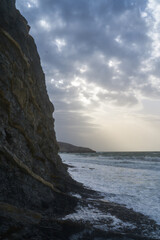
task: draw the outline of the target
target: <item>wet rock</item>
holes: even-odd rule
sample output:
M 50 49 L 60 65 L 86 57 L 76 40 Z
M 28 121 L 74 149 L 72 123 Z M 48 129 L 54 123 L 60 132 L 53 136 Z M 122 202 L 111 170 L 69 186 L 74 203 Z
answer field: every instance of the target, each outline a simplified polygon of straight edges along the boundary
M 29 26 L 24 18 L 15 7 L 15 1 L 11 0 L 1 0 L 0 3 L 0 213 L 1 217 L 14 218 L 15 222 L 21 220 L 23 214 L 15 214 L 16 210 L 20 212 L 32 211 L 44 216 L 63 215 L 73 210 L 76 205 L 77 199 L 66 194 L 71 189 L 71 184 L 76 184 L 69 175 L 58 154 L 58 146 L 55 135 L 54 128 L 54 120 L 52 116 L 54 108 L 48 97 L 46 89 L 44 72 L 41 67 L 40 60 L 34 40 L 29 34 Z M 0 232 L 3 230 L 0 225 Z
M 23 239 L 37 240 L 84 239 L 101 240 L 106 239 L 110 240 L 115 239 L 131 240 L 136 239 L 153 239 L 146 236 L 149 233 L 160 228 L 154 222 L 135 212 L 117 204 L 103 202 L 98 194 L 84 188 L 79 184 L 72 180 L 67 171 L 67 166 L 63 164 L 58 154 L 58 146 L 55 135 L 54 128 L 54 122 L 52 115 L 54 108 L 48 97 L 45 84 L 45 77 L 41 67 L 40 60 L 34 40 L 29 34 L 29 27 L 27 22 L 15 7 L 15 0 L 1 0 L 0 3 L 0 239 L 22 240 Z M 104 215 L 113 215 L 122 221 L 131 223 L 135 225 L 135 229 L 123 228 L 117 231 L 112 228 L 113 222 L 109 217 L 101 220 L 90 221 L 90 215 L 87 220 L 78 221 L 66 217 L 74 213 L 79 205 L 84 210 L 88 207 L 95 217 L 99 210 Z M 105 224 L 107 229 L 100 229 L 96 228 L 97 222 L 99 226 Z

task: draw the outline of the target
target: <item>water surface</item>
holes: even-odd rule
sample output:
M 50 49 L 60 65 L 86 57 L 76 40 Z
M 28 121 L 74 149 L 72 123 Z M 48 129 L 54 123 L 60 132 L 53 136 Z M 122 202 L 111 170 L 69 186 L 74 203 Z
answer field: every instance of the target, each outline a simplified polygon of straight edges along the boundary
M 108 152 L 97 152 L 99 153 L 85 154 L 61 154 L 62 161 L 75 167 L 73 168 L 69 168 L 69 172 L 74 179 L 82 183 L 86 186 L 97 191 L 101 192 L 105 199 L 114 202 L 122 204 L 129 208 L 131 208 L 135 211 L 140 212 L 148 216 L 159 224 L 160 224 L 160 152 L 118 152 L 114 153 Z

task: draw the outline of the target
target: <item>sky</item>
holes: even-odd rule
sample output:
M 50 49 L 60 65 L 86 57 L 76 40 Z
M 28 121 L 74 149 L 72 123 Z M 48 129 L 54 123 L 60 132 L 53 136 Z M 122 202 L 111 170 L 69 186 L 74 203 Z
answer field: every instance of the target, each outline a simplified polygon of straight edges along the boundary
M 30 34 L 34 37 L 40 56 L 42 65 L 46 78 L 47 89 L 50 99 L 53 103 L 55 108 L 54 114 L 56 135 L 58 140 L 81 146 L 86 146 L 99 151 L 160 151 L 160 0 L 16 0 L 16 6 L 25 17 L 31 27 Z

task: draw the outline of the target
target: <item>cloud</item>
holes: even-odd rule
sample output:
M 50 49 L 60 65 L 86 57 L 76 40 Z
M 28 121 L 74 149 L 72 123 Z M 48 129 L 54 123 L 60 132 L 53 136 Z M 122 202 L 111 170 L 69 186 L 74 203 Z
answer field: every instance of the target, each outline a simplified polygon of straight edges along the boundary
M 60 119 L 71 119 L 65 122 L 66 126 L 75 125 L 93 126 L 86 115 L 90 114 L 103 106 L 105 110 L 111 105 L 124 108 L 133 108 L 139 104 L 142 106 L 144 98 L 159 99 L 160 95 L 159 75 L 160 39 L 159 27 L 160 25 L 159 14 L 160 4 L 158 0 L 103 0 L 99 1 L 95 0 L 81 0 L 77 1 L 73 0 L 17 0 L 17 6 L 28 20 L 31 27 L 31 33 L 35 38 L 41 58 L 44 71 L 46 75 L 47 87 L 51 100 L 53 101 L 57 112 L 58 129 L 65 123 Z M 81 120 L 82 118 L 87 120 Z

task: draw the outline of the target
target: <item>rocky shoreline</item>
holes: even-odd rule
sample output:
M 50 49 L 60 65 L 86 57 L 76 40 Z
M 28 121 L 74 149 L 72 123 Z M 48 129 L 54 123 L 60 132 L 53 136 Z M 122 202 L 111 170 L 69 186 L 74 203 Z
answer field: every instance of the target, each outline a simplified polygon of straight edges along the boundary
M 6 212 L 0 211 L 1 227 L 1 239 L 10 239 L 14 240 L 27 239 L 35 239 L 39 240 L 44 239 L 48 240 L 52 239 L 59 240 L 67 240 L 76 239 L 81 240 L 86 239 L 95 240 L 99 239 L 103 240 L 107 239 L 114 240 L 158 240 L 158 234 L 160 231 L 160 227 L 152 220 L 142 214 L 135 212 L 131 209 L 128 209 L 124 206 L 110 202 L 103 201 L 102 197 L 96 192 L 85 188 L 79 184 L 71 186 L 72 192 L 65 196 L 70 199 L 70 204 L 61 206 L 63 210 L 62 212 L 58 212 L 54 214 L 50 214 L 46 212 L 42 212 L 38 213 L 34 211 L 27 211 L 23 209 L 14 209 L 10 206 L 5 206 L 9 214 L 7 216 Z M 2 205 L 0 205 L 0 210 L 2 210 Z M 154 235 L 157 231 L 157 236 Z M 65 198 L 64 194 L 62 197 Z
M 15 0 L 1 0 L 0 3 L 0 239 L 7 240 L 65 240 L 84 239 L 101 240 L 106 239 L 129 240 L 140 239 L 147 240 L 156 239 L 156 236 L 152 238 L 152 232 L 159 232 L 159 227 L 155 222 L 144 216 L 120 205 L 103 201 L 100 194 L 86 188 L 72 179 L 67 171 L 67 166 L 63 164 L 58 152 L 58 146 L 54 129 L 54 120 L 52 116 L 54 108 L 48 97 L 46 89 L 44 72 L 41 67 L 40 60 L 34 40 L 29 34 L 30 27 L 25 19 L 15 7 Z

